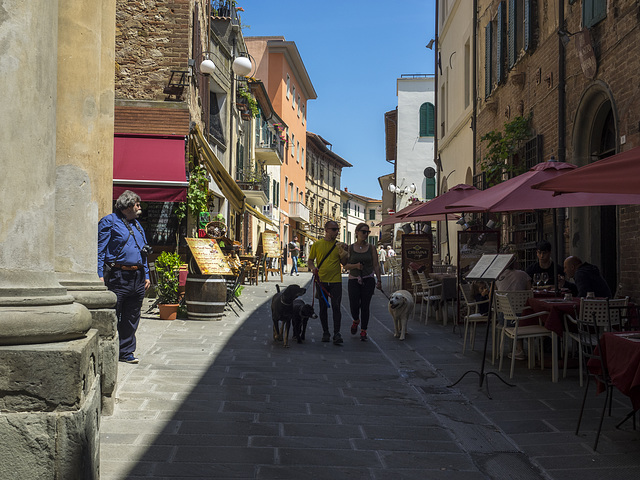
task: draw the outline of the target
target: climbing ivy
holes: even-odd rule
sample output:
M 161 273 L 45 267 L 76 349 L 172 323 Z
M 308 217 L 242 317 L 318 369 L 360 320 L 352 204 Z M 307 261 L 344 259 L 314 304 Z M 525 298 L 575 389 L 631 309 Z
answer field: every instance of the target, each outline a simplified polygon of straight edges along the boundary
M 486 176 L 487 187 L 490 187 L 499 183 L 503 180 L 504 174 L 517 175 L 524 173 L 526 167 L 522 162 L 514 165 L 509 159 L 520 150 L 522 143 L 530 137 L 530 122 L 532 115 L 525 116 L 518 116 L 511 121 L 504 124 L 504 132 L 493 130 L 487 133 L 481 137 L 481 141 L 486 143 L 487 149 L 481 164 L 482 169 Z

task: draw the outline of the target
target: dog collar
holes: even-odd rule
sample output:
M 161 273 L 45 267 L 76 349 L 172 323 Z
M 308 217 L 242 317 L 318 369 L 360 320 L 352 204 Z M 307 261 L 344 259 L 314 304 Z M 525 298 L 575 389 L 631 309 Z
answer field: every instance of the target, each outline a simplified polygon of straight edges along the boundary
M 280 298 L 282 304 L 286 306 L 289 306 L 293 304 L 291 303 L 285 303 L 283 299 L 283 297 Z

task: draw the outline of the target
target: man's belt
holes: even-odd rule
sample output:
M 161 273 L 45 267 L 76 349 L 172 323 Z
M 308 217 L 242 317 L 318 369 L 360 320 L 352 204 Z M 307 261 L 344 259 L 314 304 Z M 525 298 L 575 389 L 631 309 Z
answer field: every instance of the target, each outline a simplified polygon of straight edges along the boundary
M 143 268 L 142 266 L 136 265 L 126 265 L 118 264 L 114 264 L 113 263 L 112 268 L 119 269 L 126 271 L 133 271 L 138 270 Z

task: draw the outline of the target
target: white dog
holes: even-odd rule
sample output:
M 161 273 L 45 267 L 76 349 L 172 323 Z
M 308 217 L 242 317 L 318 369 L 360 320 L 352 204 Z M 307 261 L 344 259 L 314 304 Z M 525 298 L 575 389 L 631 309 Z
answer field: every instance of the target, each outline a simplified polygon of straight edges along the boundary
M 390 298 L 388 305 L 388 309 L 394 321 L 394 337 L 404 340 L 405 338 L 409 316 L 413 310 L 414 305 L 413 296 L 409 291 L 404 290 L 400 290 L 393 293 Z

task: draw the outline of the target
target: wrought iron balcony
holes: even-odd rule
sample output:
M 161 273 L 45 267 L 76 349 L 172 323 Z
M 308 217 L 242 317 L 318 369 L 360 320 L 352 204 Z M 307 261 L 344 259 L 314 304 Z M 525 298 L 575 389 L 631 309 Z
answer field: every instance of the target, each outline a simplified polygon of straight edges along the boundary
M 284 157 L 284 142 L 278 136 L 274 135 L 270 140 L 260 142 L 255 148 L 255 152 L 256 160 L 265 165 L 273 165 L 278 166 L 282 165 Z
M 251 170 L 247 171 L 239 169 L 236 175 L 236 182 L 247 198 L 247 202 L 248 202 L 254 205 L 267 205 L 270 201 L 270 197 L 269 193 L 271 180 L 269 175 L 265 174 L 260 175 Z
M 240 25 L 240 19 L 238 15 L 238 8 L 234 5 L 235 3 L 228 0 L 211 0 L 211 5 L 212 9 L 211 13 L 212 17 L 226 18 L 230 18 L 233 25 Z M 245 11 L 241 9 L 240 11 Z

